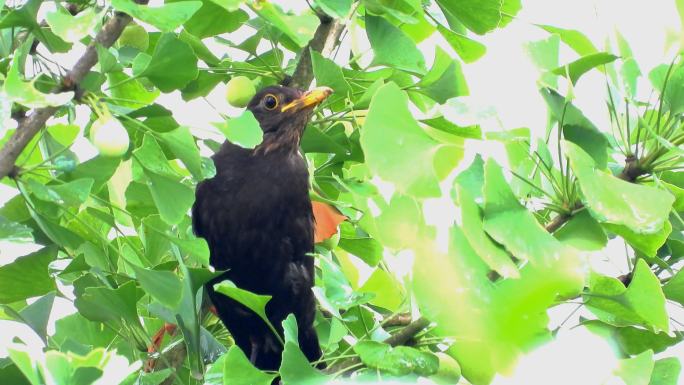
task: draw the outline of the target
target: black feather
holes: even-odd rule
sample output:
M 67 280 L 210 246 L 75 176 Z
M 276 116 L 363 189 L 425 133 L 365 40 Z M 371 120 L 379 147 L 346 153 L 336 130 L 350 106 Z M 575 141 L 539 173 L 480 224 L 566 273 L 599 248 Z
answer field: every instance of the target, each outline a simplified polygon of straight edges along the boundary
M 299 139 L 311 113 L 310 109 L 293 112 L 281 112 L 279 108 L 267 110 L 261 101 L 267 94 L 276 95 L 281 106 L 303 95 L 302 91 L 285 87 L 270 87 L 259 92 L 248 106 L 259 122 L 264 133 L 264 142 L 253 150 L 240 147 L 227 141 L 213 157 L 217 172 L 215 177 L 201 182 L 196 188 L 196 201 L 192 209 L 193 227 L 196 234 L 207 241 L 211 252 L 210 261 L 215 269 L 228 271 L 205 286 L 220 318 L 233 336 L 237 344 L 258 368 L 265 370 L 278 370 L 281 360 L 282 346 L 263 321 L 251 311 L 228 297 L 214 291 L 213 284 L 229 279 L 239 287 L 258 294 L 272 295 L 266 311 L 270 321 L 282 335 L 281 322 L 291 313 L 297 317 L 300 347 L 310 361 L 319 360 L 321 352 L 313 324 L 315 313 L 315 300 L 311 289 L 314 282 L 314 262 L 310 254 L 314 247 L 314 222 L 309 192 L 309 177 L 305 161 L 298 153 Z

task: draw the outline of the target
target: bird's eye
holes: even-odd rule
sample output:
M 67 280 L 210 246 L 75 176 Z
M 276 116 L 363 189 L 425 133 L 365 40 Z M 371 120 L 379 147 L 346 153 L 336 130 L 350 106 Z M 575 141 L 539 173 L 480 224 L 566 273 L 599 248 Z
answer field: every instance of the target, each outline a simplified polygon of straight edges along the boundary
M 278 105 L 278 101 L 277 97 L 272 94 L 268 94 L 263 98 L 263 103 L 266 109 L 271 110 L 275 109 Z

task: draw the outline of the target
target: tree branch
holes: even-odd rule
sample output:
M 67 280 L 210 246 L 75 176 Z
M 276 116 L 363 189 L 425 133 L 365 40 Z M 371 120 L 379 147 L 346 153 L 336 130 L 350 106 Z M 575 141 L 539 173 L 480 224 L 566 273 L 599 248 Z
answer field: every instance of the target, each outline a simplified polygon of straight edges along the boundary
M 112 18 L 108 20 L 81 57 L 62 80 L 62 84 L 56 91 L 74 90 L 98 61 L 96 45 L 99 44 L 107 48 L 111 47 L 121 34 L 126 25 L 131 21 L 131 17 L 123 13 L 116 12 Z M 0 151 L 0 179 L 14 174 L 16 160 L 23 150 L 38 132 L 44 127 L 46 122 L 58 111 L 59 107 L 43 107 L 35 110 L 27 116 L 19 120 L 19 124 L 14 134 Z M 148 0 L 139 0 L 138 4 L 146 4 Z
M 344 29 L 345 24 L 326 15 L 319 15 L 320 23 L 316 30 L 312 39 L 302 50 L 295 70 L 291 78 L 286 78 L 286 85 L 302 89 L 308 89 L 314 77 L 311 59 L 311 51 L 316 51 L 327 57 L 331 53 L 338 41 Z
M 383 341 L 383 342 L 391 346 L 397 346 L 405 344 L 408 341 L 430 325 L 430 321 L 422 317 L 410 323 L 398 332 Z M 362 361 L 357 357 L 352 357 L 329 367 L 323 370 L 326 374 L 339 373 L 339 372 L 356 365 Z

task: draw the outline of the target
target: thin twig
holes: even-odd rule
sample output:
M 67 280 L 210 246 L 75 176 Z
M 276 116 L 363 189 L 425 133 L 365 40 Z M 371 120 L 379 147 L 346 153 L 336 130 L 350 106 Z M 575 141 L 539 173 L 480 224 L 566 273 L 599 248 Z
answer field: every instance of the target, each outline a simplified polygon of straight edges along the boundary
M 106 48 L 111 47 L 121 34 L 126 25 L 133 19 L 126 14 L 117 11 L 112 18 L 105 23 L 102 29 L 88 47 L 85 52 L 70 71 L 62 79 L 62 83 L 55 91 L 59 92 L 76 89 L 80 83 L 97 62 L 98 58 L 96 47 L 99 44 Z M 19 121 L 18 127 L 10 139 L 0 150 L 0 179 L 15 174 L 15 162 L 26 146 L 45 125 L 48 119 L 52 117 L 60 108 L 50 106 L 37 109 L 27 116 Z M 148 0 L 137 0 L 138 4 L 146 4 Z

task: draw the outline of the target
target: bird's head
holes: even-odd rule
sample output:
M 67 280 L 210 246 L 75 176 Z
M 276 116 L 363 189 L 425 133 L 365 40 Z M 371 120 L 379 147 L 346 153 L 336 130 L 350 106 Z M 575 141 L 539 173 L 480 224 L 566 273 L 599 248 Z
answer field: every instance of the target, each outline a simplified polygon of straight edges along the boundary
M 332 89 L 325 87 L 319 87 L 309 91 L 283 86 L 269 86 L 256 93 L 247 106 L 247 109 L 253 113 L 265 135 L 261 146 L 266 149 L 286 146 L 294 150 L 298 148 L 300 138 L 314 108 L 322 102 L 332 93 Z

